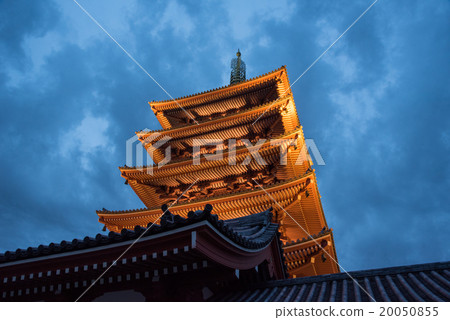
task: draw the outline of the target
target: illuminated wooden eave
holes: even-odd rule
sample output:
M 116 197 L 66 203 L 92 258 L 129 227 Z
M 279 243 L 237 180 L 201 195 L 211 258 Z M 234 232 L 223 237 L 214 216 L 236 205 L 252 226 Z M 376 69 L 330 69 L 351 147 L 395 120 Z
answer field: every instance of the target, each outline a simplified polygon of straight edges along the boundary
M 288 271 L 291 272 L 301 268 L 305 264 L 310 262 L 302 263 L 301 260 L 312 256 L 316 256 L 323 253 L 328 262 L 328 268 L 331 268 L 331 272 L 339 272 L 340 270 L 336 252 L 332 229 L 327 229 L 316 235 L 312 235 L 311 238 L 306 239 L 292 243 L 283 244 L 283 250 L 286 261 Z M 322 246 L 322 241 L 326 241 L 326 246 Z M 323 252 L 323 250 L 327 251 L 327 253 Z
M 200 121 L 196 124 L 187 124 L 174 128 L 155 130 L 145 131 L 143 130 L 135 132 L 139 139 L 144 139 L 150 135 L 156 133 L 167 135 L 172 135 L 181 132 L 185 132 L 190 129 L 191 130 L 195 128 L 196 130 L 217 124 L 222 124 L 228 121 L 236 119 L 243 118 L 250 115 L 254 115 L 262 112 L 266 113 L 275 108 L 278 107 L 287 105 L 290 102 L 292 102 L 295 111 L 295 115 L 298 123 L 298 117 L 296 112 L 295 103 L 292 94 L 289 94 L 278 100 L 274 101 L 248 109 L 243 110 L 234 114 L 228 115 L 228 116 L 216 119 Z
M 151 170 L 153 176 L 158 176 L 159 172 L 163 173 L 179 167 L 185 168 L 193 164 L 193 157 L 189 158 L 172 161 L 160 168 L 157 165 L 153 166 L 131 167 L 123 166 L 119 168 L 123 177 L 126 178 L 127 174 Z M 260 151 L 267 149 L 279 149 L 279 143 L 286 139 L 291 139 L 298 135 L 299 142 L 297 145 L 302 145 L 304 140 L 302 127 L 300 126 L 295 130 L 288 133 L 267 141 L 260 147 Z M 214 167 L 219 157 L 223 157 L 223 159 L 228 161 L 229 155 L 229 149 L 225 149 L 222 155 L 207 154 L 207 155 L 202 154 L 199 161 L 200 165 L 195 165 L 196 169 L 195 171 L 201 170 L 207 168 Z M 236 157 L 243 155 L 249 155 L 250 153 L 247 147 L 244 146 L 236 148 Z
M 306 219 L 318 217 L 306 225 L 302 222 L 300 222 L 302 226 L 307 232 L 312 234 L 317 233 L 324 228 L 328 229 L 320 203 L 320 197 L 317 193 L 315 177 L 314 172 L 310 172 L 303 176 L 271 184 L 265 185 L 263 191 L 256 185 L 253 189 L 244 191 L 237 191 L 226 194 L 205 198 L 196 199 L 189 202 L 185 202 L 174 205 L 170 209 L 172 213 L 182 216 L 187 216 L 188 212 L 199 210 L 207 204 L 212 204 L 218 217 L 225 220 L 236 218 L 265 210 L 271 206 L 279 212 L 283 212 L 279 205 L 294 214 L 288 207 L 293 201 L 310 208 L 306 211 L 304 211 Z M 118 211 L 110 211 L 106 210 L 98 211 L 99 221 L 107 226 L 109 230 L 119 232 L 124 228 L 132 229 L 137 225 L 146 226 L 150 223 L 157 223 L 161 215 L 161 210 L 159 204 L 151 207 L 136 210 Z M 285 219 L 284 226 L 290 230 L 297 230 L 300 234 L 296 236 L 291 234 L 290 239 L 297 239 L 306 236 L 300 227 L 297 227 L 298 223 L 293 222 L 297 219 L 288 214 Z
M 297 243 L 284 244 L 283 246 L 284 255 L 288 264 L 293 261 L 297 260 L 299 256 L 307 257 L 310 253 L 315 253 L 315 251 L 321 251 L 321 248 L 324 248 L 334 246 L 331 236 L 332 230 L 328 228 L 324 233 L 311 235 L 307 240 L 304 240 Z M 325 245 L 322 244 L 325 242 Z
M 335 244 L 334 239 L 333 231 L 331 228 L 330 238 L 331 236 L 332 247 L 332 251 L 336 270 L 333 271 L 336 273 L 340 272 L 340 268 L 337 256 Z
M 194 206 L 201 206 L 208 203 L 214 206 L 215 203 L 222 202 L 223 200 L 230 201 L 253 197 L 253 196 L 266 195 L 266 192 L 270 193 L 285 189 L 303 183 L 309 178 L 312 183 L 315 178 L 314 172 L 310 172 L 302 176 L 265 186 L 263 191 L 258 186 L 253 190 L 234 192 L 223 195 L 196 200 L 186 203 L 176 204 L 171 207 L 172 211 L 184 209 L 188 209 Z M 158 206 L 153 208 L 145 208 L 134 210 L 118 211 L 98 210 L 96 211 L 99 216 L 107 218 L 108 217 L 115 218 L 119 216 L 123 218 L 131 218 L 137 216 L 144 215 L 142 214 L 160 216 L 161 214 L 161 210 Z
M 178 98 L 167 100 L 149 102 L 150 106 L 155 110 L 162 111 L 180 108 L 180 104 L 183 107 L 188 107 L 191 105 L 195 105 L 195 101 L 201 99 L 210 99 L 222 95 L 228 95 L 232 92 L 237 92 L 254 85 L 272 79 L 279 77 L 285 82 L 285 86 L 289 87 L 289 81 L 287 77 L 286 67 L 283 66 L 278 69 L 268 73 L 250 79 L 240 83 L 226 86 Z M 288 95 L 291 90 L 285 90 Z
M 283 249 L 285 252 L 289 252 L 308 248 L 309 247 L 318 243 L 320 244 L 320 241 L 330 237 L 332 233 L 333 230 L 324 228 L 324 229 L 317 234 L 310 235 L 310 237 L 296 240 L 298 241 L 294 241 L 288 242 L 283 244 Z

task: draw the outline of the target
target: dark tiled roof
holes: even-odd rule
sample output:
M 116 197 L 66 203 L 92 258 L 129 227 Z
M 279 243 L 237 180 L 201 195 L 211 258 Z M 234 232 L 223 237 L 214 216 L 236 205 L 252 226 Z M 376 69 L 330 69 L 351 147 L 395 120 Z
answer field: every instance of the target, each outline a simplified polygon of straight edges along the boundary
M 262 248 L 269 244 L 278 235 L 278 225 L 271 222 L 272 216 L 272 208 L 260 213 L 240 218 L 224 221 L 218 219 L 217 215 L 211 214 L 212 206 L 207 204 L 203 210 L 194 211 L 189 212 L 187 219 L 177 215 L 172 215 L 165 205 L 161 208 L 165 213 L 161 218 L 160 225 L 149 223 L 150 229 L 137 226 L 133 230 L 123 229 L 120 233 L 110 232 L 108 236 L 99 234 L 94 237 L 86 237 L 83 239 L 75 239 L 71 241 L 63 241 L 59 244 L 51 243 L 48 245 L 40 245 L 37 247 L 30 247 L 27 249 L 18 249 L 15 251 L 8 251 L 0 255 L 0 264 L 8 262 L 33 258 L 86 249 L 125 241 L 135 239 L 145 232 L 144 238 L 147 236 L 153 235 L 176 229 L 202 221 L 208 221 L 220 232 L 233 242 L 238 245 L 248 249 L 257 249 Z
M 235 291 L 214 296 L 209 300 L 213 301 L 301 301 L 325 302 L 334 301 L 371 301 L 368 293 L 377 301 L 450 301 L 450 262 L 427 264 L 350 272 L 351 278 L 345 273 L 267 282 L 261 285 L 245 290 Z M 358 286 L 352 279 L 358 282 Z M 362 291 L 361 286 L 366 292 Z

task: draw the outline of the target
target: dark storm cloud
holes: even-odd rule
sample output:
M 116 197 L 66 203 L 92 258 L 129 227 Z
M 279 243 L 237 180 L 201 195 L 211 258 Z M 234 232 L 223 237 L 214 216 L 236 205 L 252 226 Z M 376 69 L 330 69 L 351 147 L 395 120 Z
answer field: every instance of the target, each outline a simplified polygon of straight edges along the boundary
M 433 4 L 405 1 L 392 2 L 380 1 L 292 88 L 306 137 L 314 139 L 327 165 L 316 167 L 319 188 L 329 226 L 334 229 L 339 262 L 348 270 L 445 260 L 449 258 L 444 229 L 448 223 L 450 175 L 449 165 L 450 137 L 448 64 L 449 41 L 444 30 L 449 30 L 449 4 L 443 1 Z M 124 185 L 117 167 L 125 163 L 125 142 L 137 129 L 160 128 L 146 101 L 168 98 L 74 3 L 3 1 L 1 5 L 0 42 L 1 164 L 3 182 L 0 188 L 0 214 L 2 219 L 0 249 L 8 250 L 94 234 L 100 231 L 101 225 L 97 222 L 96 209 L 128 209 L 143 206 L 128 186 Z M 365 1 L 337 3 L 331 1 L 290 3 L 284 2 L 233 3 L 159 2 L 80 2 L 172 95 L 177 97 L 226 85 L 229 78 L 229 62 L 237 48 L 241 48 L 250 78 L 287 64 L 291 84 L 323 51 L 371 2 Z
M 24 68 L 26 65 L 24 59 L 27 55 L 21 46 L 24 37 L 30 36 L 38 37 L 44 35 L 48 29 L 56 26 L 58 22 L 58 13 L 56 7 L 53 3 L 45 3 L 34 1 L 33 2 L 25 1 L 1 1 L 0 6 L 0 52 L 2 56 L 3 63 L 13 64 L 18 68 Z
M 449 221 L 449 201 L 446 194 L 449 189 L 448 148 L 443 144 L 442 135 L 449 130 L 448 104 L 449 98 L 448 82 L 449 66 L 445 53 L 449 50 L 448 40 L 442 37 L 442 30 L 448 29 L 448 7 L 428 7 L 420 5 L 406 9 L 410 15 L 391 16 L 390 11 L 402 12 L 402 6 L 387 3 L 374 17 L 386 25 L 379 28 L 384 38 L 378 36 L 382 43 L 373 50 L 379 61 L 368 60 L 364 63 L 362 84 L 346 86 L 339 92 L 350 95 L 365 87 L 371 94 L 367 98 L 374 99 L 374 112 L 367 122 L 365 117 L 373 111 L 364 104 L 368 101 L 360 101 L 352 113 L 343 118 L 341 112 L 331 112 L 327 127 L 332 127 L 332 134 L 325 135 L 320 132 L 321 127 L 312 127 L 314 138 L 323 136 L 319 141 L 326 156 L 327 166 L 319 169 L 319 181 L 329 222 L 334 228 L 340 258 L 355 269 L 444 260 L 448 259 L 449 253 L 441 227 Z M 377 85 L 376 73 L 381 80 L 391 72 L 392 84 L 384 89 Z M 347 139 L 342 139 L 341 130 L 348 130 Z M 362 24 L 358 29 L 360 34 L 364 32 L 366 25 Z M 351 115 L 366 110 L 359 118 Z M 351 53 L 359 55 L 360 51 L 351 48 Z M 331 106 L 336 105 L 331 98 Z M 346 128 L 349 122 L 352 128 Z M 344 102 L 352 103 L 350 99 Z

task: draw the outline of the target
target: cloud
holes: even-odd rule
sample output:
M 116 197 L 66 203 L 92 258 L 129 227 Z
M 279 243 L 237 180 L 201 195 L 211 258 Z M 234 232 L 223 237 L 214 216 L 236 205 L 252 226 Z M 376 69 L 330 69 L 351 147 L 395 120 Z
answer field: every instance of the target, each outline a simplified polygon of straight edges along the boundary
M 156 38 L 161 38 L 163 31 L 169 29 L 176 36 L 186 39 L 190 37 L 195 28 L 195 25 L 193 20 L 186 10 L 185 6 L 181 4 L 174 0 L 173 0 L 168 3 L 165 9 L 155 26 L 151 32 L 152 36 Z
M 228 20 L 233 37 L 237 40 L 243 40 L 248 39 L 254 35 L 267 21 L 274 21 L 278 23 L 286 23 L 292 18 L 296 4 L 288 1 L 259 1 L 256 6 L 254 2 L 233 0 L 222 3 L 228 16 Z
M 372 121 L 379 117 L 382 109 L 380 103 L 388 90 L 396 85 L 396 67 L 388 61 L 379 61 L 380 68 L 376 79 L 369 79 L 366 74 L 369 65 L 360 59 L 362 47 L 349 46 L 348 33 L 346 37 L 342 37 L 323 57 L 321 62 L 330 66 L 328 74 L 324 76 L 337 85 L 329 91 L 328 96 L 330 100 L 334 116 L 332 124 L 327 132 L 328 135 L 333 135 L 339 132 L 342 136 L 349 143 L 366 133 Z M 325 50 L 343 34 L 326 19 L 320 19 L 316 24 L 319 31 L 316 44 Z M 379 41 L 375 40 L 380 46 L 380 50 L 384 49 Z M 384 57 L 389 57 L 388 51 Z M 364 81 L 368 85 L 361 85 Z M 359 27 L 355 24 L 354 28 Z
M 341 39 L 323 56 L 322 61 L 330 65 L 336 70 L 336 74 L 344 84 L 353 83 L 358 76 L 359 69 L 358 71 L 357 63 L 351 53 L 346 45 L 346 39 Z M 338 31 L 336 27 L 332 26 L 328 20 L 321 19 L 315 24 L 319 31 L 316 41 L 318 45 L 324 51 L 332 44 L 336 41 L 343 31 Z
M 439 224 L 446 220 L 442 204 L 448 202 L 443 193 L 449 187 L 448 168 L 442 157 L 446 152 L 441 142 L 442 130 L 448 122 L 439 116 L 443 110 L 442 102 L 448 95 L 448 80 L 442 79 L 443 71 L 448 69 L 448 64 L 443 64 L 444 54 L 449 44 L 433 43 L 440 31 L 427 22 L 432 15 L 438 24 L 445 24 L 442 15 L 430 12 L 439 9 L 411 7 L 415 14 L 406 17 L 402 11 L 401 19 L 395 19 L 390 13 L 402 9 L 391 3 L 378 9 L 362 20 L 333 47 L 314 72 L 321 68 L 323 82 L 316 91 L 325 95 L 318 104 L 328 112 L 321 114 L 320 123 L 325 124 L 315 136 L 320 150 L 324 155 L 327 166 L 318 168 L 318 181 L 329 225 L 334 226 L 336 243 L 339 257 L 344 267 L 349 266 L 353 269 L 361 269 L 448 259 L 449 250 L 443 247 L 430 249 L 423 244 L 430 240 L 445 241 L 438 230 Z M 323 38 L 317 41 L 317 45 L 325 45 L 337 35 L 341 27 L 333 27 L 328 23 L 321 23 Z M 339 61 L 353 61 L 348 64 Z M 436 169 L 441 174 L 434 174 Z
M 0 2 L 0 52 L 3 56 L 7 56 L 10 63 L 14 63 L 15 67 L 20 67 L 19 62 L 23 63 L 24 59 L 27 54 L 22 46 L 23 40 L 27 37 L 41 37 L 51 28 L 55 26 L 59 21 L 57 8 L 54 3 L 45 4 L 36 2 L 31 4 L 27 1 L 19 0 L 12 5 L 6 1 Z
M 59 151 L 62 156 L 66 158 L 70 158 L 75 154 L 81 154 L 81 165 L 84 170 L 93 170 L 89 162 L 89 156 L 95 153 L 109 152 L 108 153 L 114 152 L 114 146 L 110 146 L 107 131 L 110 125 L 107 119 L 100 117 L 95 117 L 88 113 L 83 119 L 79 125 L 69 131 L 61 137 Z

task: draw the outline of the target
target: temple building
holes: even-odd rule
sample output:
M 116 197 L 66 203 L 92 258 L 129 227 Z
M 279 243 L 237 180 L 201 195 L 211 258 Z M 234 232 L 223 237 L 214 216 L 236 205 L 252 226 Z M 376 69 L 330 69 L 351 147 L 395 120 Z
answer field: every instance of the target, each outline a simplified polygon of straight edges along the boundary
M 300 123 L 285 67 L 246 81 L 245 65 L 239 50 L 231 65 L 230 85 L 173 100 L 149 102 L 150 108 L 162 126 L 161 130 L 135 132 L 137 137 L 153 160 L 153 165 L 133 167 L 129 164 L 119 168 L 125 183 L 131 187 L 144 204 L 145 208 L 125 211 L 112 211 L 105 209 L 97 211 L 99 221 L 110 233 L 6 252 L 0 255 L 0 301 L 448 301 L 450 297 L 450 262 L 345 273 L 340 273 L 333 237 L 324 215 L 316 177 Z
M 173 100 L 150 102 L 150 106 L 163 129 L 154 131 L 137 131 L 137 136 L 152 157 L 155 165 L 151 167 L 120 167 L 121 174 L 145 205 L 144 209 L 124 211 L 98 211 L 99 221 L 112 231 L 119 232 L 123 229 L 132 229 L 137 225 L 144 227 L 151 223 L 158 223 L 161 205 L 168 204 L 173 214 L 186 218 L 190 211 L 200 210 L 207 204 L 213 205 L 215 214 L 223 221 L 252 215 L 273 208 L 273 222 L 279 225 L 288 272 L 291 277 L 302 277 L 339 272 L 332 231 L 327 224 L 322 206 L 314 172 L 297 112 L 285 67 L 249 80 L 245 80 L 245 65 L 238 50 L 237 57 L 232 61 L 231 82 L 228 86 Z M 171 161 L 159 166 L 166 158 L 166 152 L 170 146 Z

